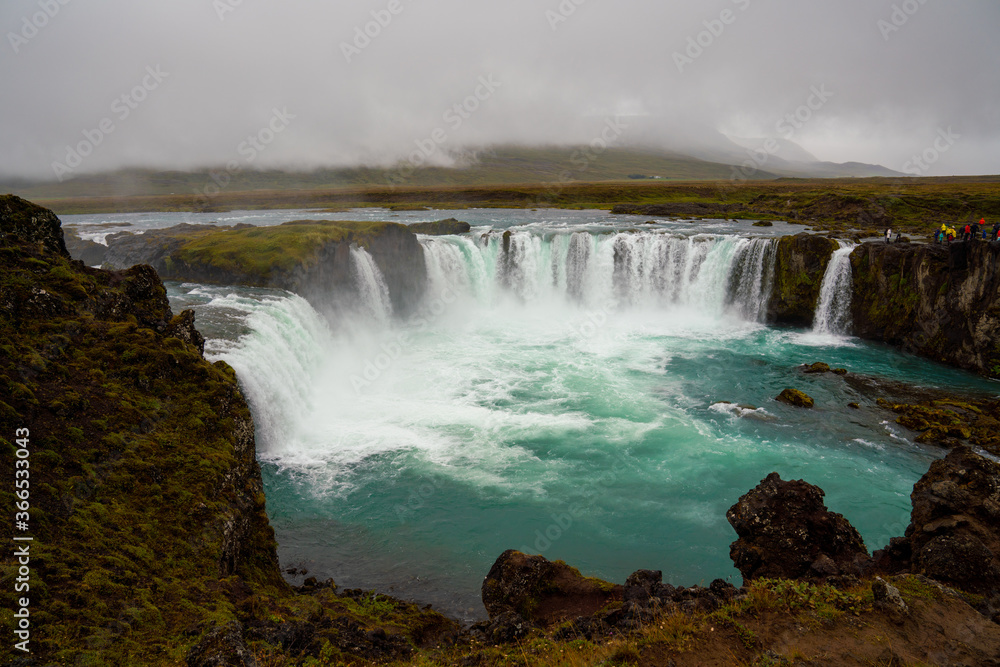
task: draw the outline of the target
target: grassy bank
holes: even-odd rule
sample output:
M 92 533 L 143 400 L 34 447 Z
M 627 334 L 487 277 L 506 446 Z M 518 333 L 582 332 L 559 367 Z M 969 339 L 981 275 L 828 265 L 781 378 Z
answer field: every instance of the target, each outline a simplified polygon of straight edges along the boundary
M 335 187 L 314 189 L 271 188 L 240 191 L 224 191 L 213 197 L 190 194 L 160 194 L 125 196 L 73 196 L 44 198 L 39 202 L 61 214 L 163 211 L 211 211 L 298 208 L 343 210 L 358 207 L 380 207 L 454 209 L 477 207 L 525 208 L 608 209 L 621 204 L 640 205 L 699 204 L 727 207 L 729 217 L 795 221 L 831 229 L 877 229 L 884 222 L 911 234 L 929 234 L 944 221 L 953 224 L 987 218 L 991 223 L 1000 218 L 1000 177 L 960 177 L 923 179 L 841 179 L 819 180 L 788 179 L 736 182 L 727 180 L 678 182 L 638 181 L 546 183 L 494 186 Z

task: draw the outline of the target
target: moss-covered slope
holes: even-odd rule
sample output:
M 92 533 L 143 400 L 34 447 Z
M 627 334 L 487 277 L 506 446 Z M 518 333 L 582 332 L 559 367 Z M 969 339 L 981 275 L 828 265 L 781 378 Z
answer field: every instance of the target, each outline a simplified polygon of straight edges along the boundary
M 25 655 L 9 641 L 0 646 L 0 664 L 23 658 L 29 664 L 148 665 L 171 664 L 212 664 L 213 654 L 276 656 L 291 664 L 322 656 L 365 664 L 373 656 L 397 656 L 409 653 L 413 642 L 451 625 L 441 616 L 389 598 L 358 594 L 341 596 L 322 584 L 298 594 L 281 579 L 255 451 L 253 422 L 231 367 L 205 361 L 190 311 L 173 316 L 161 280 L 148 265 L 119 272 L 90 269 L 51 248 L 58 229 L 21 234 L 0 217 L 4 235 L 0 242 L 0 490 L 0 505 L 9 513 L 4 532 L 10 545 L 15 498 L 15 470 L 28 470 L 30 518 L 18 536 L 30 536 L 30 589 L 21 593 L 30 599 L 31 655 Z M 12 582 L 19 565 L 9 554 L 4 561 L 3 581 Z M 29 457 L 18 458 L 18 440 L 26 431 Z M 11 628 L 13 606 L 3 605 L 4 627 Z M 23 210 L 28 203 L 4 197 L 0 202 Z

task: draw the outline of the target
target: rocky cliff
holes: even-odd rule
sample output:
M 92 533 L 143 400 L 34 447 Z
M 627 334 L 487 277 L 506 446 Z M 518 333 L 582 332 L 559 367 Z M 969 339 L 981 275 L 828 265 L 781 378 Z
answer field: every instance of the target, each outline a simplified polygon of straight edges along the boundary
M 858 247 L 851 256 L 854 289 L 852 309 L 854 333 L 860 337 L 886 342 L 915 354 L 994 377 L 1000 376 L 1000 243 L 960 242 L 947 245 L 927 245 L 866 243 Z
M 253 665 L 258 658 L 361 662 L 405 656 L 418 643 L 453 627 L 443 616 L 388 598 L 356 593 L 336 594 L 334 585 L 311 581 L 303 591 L 290 590 L 280 574 L 255 450 L 253 421 L 232 369 L 222 362 L 206 362 L 191 311 L 173 315 L 162 282 L 152 268 L 142 264 L 121 272 L 92 269 L 67 257 L 56 217 L 16 197 L 0 197 L 0 468 L 0 504 L 12 512 L 16 501 L 31 505 L 20 525 L 6 524 L 27 541 L 30 575 L 21 593 L 28 602 L 28 654 L 7 641 L 0 648 L 2 664 L 187 665 Z M 12 581 L 17 561 L 5 560 L 5 580 Z M 15 475 L 24 482 L 15 497 Z
M 274 287 L 297 292 L 321 308 L 356 291 L 356 276 L 351 254 L 351 247 L 362 247 L 370 254 L 381 271 L 397 314 L 409 313 L 422 298 L 426 284 L 426 268 L 422 249 L 415 234 L 404 225 L 390 222 L 306 221 L 291 221 L 274 227 L 185 225 L 137 234 L 124 233 L 109 237 L 105 264 L 115 268 L 124 268 L 139 263 L 151 264 L 164 279 L 217 284 L 237 284 Z
M 787 326 L 808 327 L 812 325 L 825 272 L 833 253 L 839 246 L 835 240 L 824 237 L 804 233 L 779 239 L 775 263 L 775 271 L 772 296 L 768 305 L 767 318 L 770 323 Z

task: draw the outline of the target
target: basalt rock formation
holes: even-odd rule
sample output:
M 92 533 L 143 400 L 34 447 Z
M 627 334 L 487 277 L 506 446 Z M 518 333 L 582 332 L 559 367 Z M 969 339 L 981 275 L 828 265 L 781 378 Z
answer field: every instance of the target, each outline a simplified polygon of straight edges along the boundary
M 66 247 L 72 258 L 81 261 L 88 266 L 99 266 L 104 263 L 107 250 L 107 246 L 88 240 L 83 239 L 73 230 L 69 228 L 63 230 Z
M 351 222 L 302 220 L 271 227 L 194 225 L 186 224 L 162 230 L 151 230 L 141 234 L 122 233 L 109 236 L 105 263 L 112 268 L 123 268 L 138 263 L 151 264 L 164 279 L 217 284 L 235 284 L 275 287 L 295 292 L 322 307 L 356 290 L 356 269 L 351 257 L 352 245 L 366 249 L 380 270 L 396 312 L 404 315 L 416 306 L 423 295 L 427 278 L 423 252 L 415 235 L 407 226 L 390 222 Z
M 886 549 L 875 553 L 875 567 L 882 572 L 907 572 L 923 575 L 958 589 L 984 596 L 984 604 L 993 615 L 1000 611 L 1000 464 L 977 454 L 965 447 L 958 447 L 941 460 L 935 461 L 928 472 L 915 486 L 911 496 L 913 508 L 910 523 L 903 537 L 894 538 Z
M 768 305 L 767 319 L 774 324 L 801 327 L 812 326 L 825 272 L 833 253 L 839 246 L 835 240 L 805 233 L 782 238 L 778 241 L 772 297 Z
M 852 312 L 854 332 L 858 336 L 895 345 L 908 352 L 994 377 L 1000 376 L 1000 243 L 974 241 L 949 244 L 905 245 L 865 243 L 851 253 L 853 276 Z
M 470 223 L 460 221 L 454 218 L 447 219 L 434 222 L 416 223 L 408 225 L 408 229 L 414 233 L 429 235 L 451 235 L 468 233 L 471 229 Z
M 727 513 L 727 518 L 740 537 L 731 546 L 730 557 L 747 581 L 762 577 L 796 579 L 860 574 L 869 560 L 869 555 L 859 534 L 842 515 L 829 511 L 823 502 L 824 491 L 803 481 L 783 481 L 777 473 L 772 473 L 755 488 L 742 497 Z

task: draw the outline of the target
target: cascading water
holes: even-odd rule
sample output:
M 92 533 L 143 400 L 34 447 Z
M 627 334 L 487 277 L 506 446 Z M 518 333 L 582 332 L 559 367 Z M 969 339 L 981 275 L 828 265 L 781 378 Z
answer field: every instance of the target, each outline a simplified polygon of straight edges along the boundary
M 389 291 L 380 271 L 374 260 L 366 250 L 356 246 L 352 246 L 350 252 L 353 265 L 355 285 L 359 299 L 359 304 L 363 312 L 376 322 L 387 323 L 392 315 L 392 307 Z
M 840 248 L 833 253 L 824 275 L 814 320 L 813 332 L 821 334 L 846 335 L 850 333 L 850 312 L 852 296 L 852 272 L 850 256 L 856 246 L 839 240 Z
M 777 253 L 776 245 L 771 239 L 742 239 L 738 246 L 729 285 L 730 302 L 737 308 L 744 318 L 753 321 L 763 321 L 766 315 L 767 308 L 772 294 Z
M 749 321 L 762 321 L 771 292 L 775 255 L 775 240 L 722 236 L 679 237 L 661 233 L 594 234 L 583 232 L 567 234 L 541 235 L 526 231 L 485 234 L 477 243 L 462 237 L 423 239 L 432 293 L 450 287 L 487 303 L 495 299 L 504 289 L 526 302 L 575 303 L 588 308 L 603 307 L 610 303 L 636 308 L 687 307 L 718 316 L 728 309 Z

